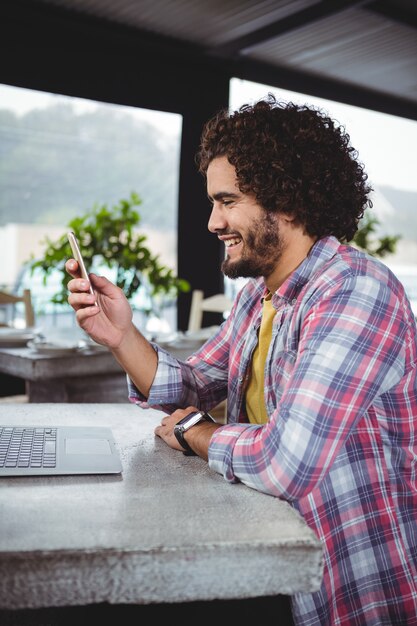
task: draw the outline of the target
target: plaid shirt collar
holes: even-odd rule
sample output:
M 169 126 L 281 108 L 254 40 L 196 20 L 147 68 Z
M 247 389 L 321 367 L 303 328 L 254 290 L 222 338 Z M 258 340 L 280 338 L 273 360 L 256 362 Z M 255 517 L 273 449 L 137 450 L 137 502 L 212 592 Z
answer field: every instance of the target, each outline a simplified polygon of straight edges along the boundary
M 273 296 L 273 302 L 276 307 L 277 299 L 291 302 L 296 299 L 305 285 L 310 281 L 312 276 L 317 272 L 322 270 L 323 265 L 325 264 L 336 255 L 340 247 L 340 243 L 334 236 L 326 236 L 315 243 L 307 256 L 278 289 Z M 263 300 L 269 293 L 265 285 L 265 290 L 262 296 Z

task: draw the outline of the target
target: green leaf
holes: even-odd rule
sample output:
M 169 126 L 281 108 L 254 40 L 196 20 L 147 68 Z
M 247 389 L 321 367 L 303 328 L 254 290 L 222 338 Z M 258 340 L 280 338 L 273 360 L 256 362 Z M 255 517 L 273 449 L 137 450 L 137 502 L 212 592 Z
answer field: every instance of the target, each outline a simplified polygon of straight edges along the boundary
M 381 258 L 391 254 L 395 253 L 397 244 L 401 237 L 400 235 L 392 236 L 383 236 L 376 239 L 374 235 L 378 226 L 380 225 L 380 221 L 373 215 L 365 214 L 360 223 L 360 225 L 352 241 L 353 244 L 373 256 Z

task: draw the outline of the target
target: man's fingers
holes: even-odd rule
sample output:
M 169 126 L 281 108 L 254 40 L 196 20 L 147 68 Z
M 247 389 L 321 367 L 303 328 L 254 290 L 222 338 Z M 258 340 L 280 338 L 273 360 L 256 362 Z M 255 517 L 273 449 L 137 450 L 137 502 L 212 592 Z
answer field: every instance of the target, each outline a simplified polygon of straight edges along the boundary
M 74 277 L 78 277 L 79 275 L 79 269 L 77 261 L 73 259 L 69 259 L 65 264 L 65 268 L 68 273 L 72 276 Z

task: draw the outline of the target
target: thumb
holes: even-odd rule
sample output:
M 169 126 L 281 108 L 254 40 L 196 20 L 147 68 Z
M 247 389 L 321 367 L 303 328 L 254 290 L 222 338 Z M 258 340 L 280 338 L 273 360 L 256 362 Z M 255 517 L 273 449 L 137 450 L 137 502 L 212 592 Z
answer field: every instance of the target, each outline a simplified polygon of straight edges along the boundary
M 103 294 L 110 297 L 115 296 L 115 291 L 120 289 L 110 281 L 104 276 L 99 276 L 93 273 L 89 273 L 89 278 L 93 288 L 95 288 Z

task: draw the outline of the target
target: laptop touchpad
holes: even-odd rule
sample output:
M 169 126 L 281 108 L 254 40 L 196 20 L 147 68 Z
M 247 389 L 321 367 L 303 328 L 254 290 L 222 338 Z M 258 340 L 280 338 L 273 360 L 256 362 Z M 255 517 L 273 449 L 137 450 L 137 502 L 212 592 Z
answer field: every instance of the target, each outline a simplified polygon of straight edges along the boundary
M 66 454 L 91 454 L 106 455 L 112 453 L 108 439 L 98 438 L 90 438 L 86 439 L 76 438 L 65 438 L 65 450 Z

